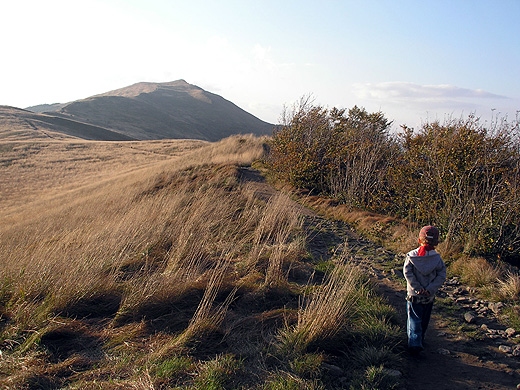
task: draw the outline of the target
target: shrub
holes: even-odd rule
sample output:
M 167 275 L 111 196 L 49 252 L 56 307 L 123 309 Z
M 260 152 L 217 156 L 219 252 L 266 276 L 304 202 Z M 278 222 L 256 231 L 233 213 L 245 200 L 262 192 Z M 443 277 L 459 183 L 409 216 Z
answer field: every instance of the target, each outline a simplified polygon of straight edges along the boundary
M 357 206 L 369 206 L 376 209 L 376 204 L 385 205 L 386 190 L 384 186 L 386 167 L 397 149 L 387 131 L 391 123 L 384 116 L 381 112 L 369 113 L 363 108 L 354 107 L 349 110 L 333 108 L 329 110 L 312 104 L 308 98 L 300 100 L 299 105 L 295 106 L 292 112 L 284 114 L 282 128 L 274 132 L 270 145 L 268 165 L 280 178 L 299 188 L 303 188 L 319 193 L 329 194 L 345 202 L 349 202 Z
M 391 137 L 388 131 L 390 123 L 381 112 L 371 113 L 356 106 L 349 110 L 335 108 L 328 110 L 304 98 L 289 112 L 284 113 L 282 127 L 273 134 L 266 164 L 278 177 L 294 186 L 334 198 L 348 206 L 404 218 L 419 224 L 434 224 L 440 227 L 448 249 L 463 246 L 464 253 L 513 257 L 520 255 L 520 144 L 518 136 L 519 121 L 496 120 L 486 127 L 472 114 L 466 119 L 447 119 L 443 124 L 438 121 L 426 123 L 417 131 L 404 125 L 396 137 Z
M 495 254 L 512 253 L 519 250 L 514 244 L 519 242 L 520 232 L 517 221 L 520 215 L 520 189 L 518 181 L 520 162 L 519 144 L 512 134 L 510 125 L 505 122 L 499 127 L 488 129 L 483 126 L 475 116 L 471 115 L 465 120 L 448 120 L 442 124 L 437 121 L 424 124 L 421 130 L 417 133 L 405 126 L 400 136 L 402 151 L 389 173 L 395 195 L 395 213 L 423 224 L 432 223 L 440 226 L 446 241 L 463 242 L 466 253 Z

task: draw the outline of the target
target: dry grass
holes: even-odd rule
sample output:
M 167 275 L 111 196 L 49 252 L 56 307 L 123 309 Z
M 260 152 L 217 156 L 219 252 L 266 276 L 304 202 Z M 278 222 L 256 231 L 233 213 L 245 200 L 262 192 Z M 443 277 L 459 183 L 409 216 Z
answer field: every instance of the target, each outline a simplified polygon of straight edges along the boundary
M 308 296 L 304 301 L 298 313 L 298 320 L 296 326 L 286 328 L 280 333 L 281 349 L 286 352 L 293 352 L 304 351 L 311 344 L 319 340 L 330 339 L 342 330 L 355 315 L 357 302 L 360 297 L 360 288 L 363 277 L 360 269 L 348 263 L 346 255 L 342 255 L 337 261 L 331 273 L 327 277 L 326 281 Z
M 71 192 L 104 180 L 111 180 L 126 174 L 136 175 L 136 170 L 156 164 L 161 161 L 167 161 L 208 144 L 202 141 L 190 140 L 167 140 L 163 141 L 132 142 L 56 141 L 21 142 L 0 141 L 0 208 L 3 214 L 16 214 L 26 208 L 28 202 L 47 202 L 49 198 Z M 17 206 L 19 207 L 9 213 L 10 209 Z
M 92 178 L 87 171 L 74 185 L 74 189 L 54 195 L 54 191 L 48 192 L 37 201 L 27 204 L 14 216 L 10 207 L 3 208 L 2 220 L 10 223 L 1 225 L 0 242 L 2 253 L 9 253 L 9 261 L 1 267 L 4 280 L 17 279 L 10 288 L 25 300 L 30 299 L 39 300 L 51 293 L 54 297 L 63 296 L 67 300 L 79 299 L 98 290 L 111 290 L 119 268 L 137 263 L 143 266 L 174 268 L 174 264 L 180 258 L 199 257 L 200 253 L 185 253 L 190 241 L 189 236 L 196 238 L 196 244 L 187 249 L 200 251 L 204 244 L 224 244 L 220 226 L 241 207 L 242 199 L 231 199 L 224 205 L 221 200 L 228 199 L 226 185 L 218 180 L 229 181 L 227 168 L 223 167 L 220 177 L 217 169 L 210 168 L 199 177 L 195 173 L 192 178 L 187 167 L 194 165 L 204 165 L 212 162 L 212 156 L 217 160 L 223 160 L 216 149 L 226 147 L 223 145 L 206 147 L 204 153 L 186 154 L 184 158 L 157 163 L 165 157 L 156 158 L 154 166 L 127 171 L 127 166 L 116 171 L 118 165 L 114 163 L 105 173 L 106 177 L 89 185 L 83 184 Z M 170 176 L 170 191 L 158 188 L 157 183 L 164 176 Z M 50 172 L 54 171 L 55 159 L 39 162 Z M 26 185 L 39 188 L 36 174 Z M 223 248 L 208 248 L 209 257 Z M 244 153 L 239 151 L 241 164 L 244 160 Z M 226 158 L 233 160 L 231 153 L 226 152 Z M 231 139 L 229 143 L 237 142 L 241 146 L 241 141 Z M 150 188 L 158 193 L 151 197 Z M 13 277 L 23 273 L 23 279 Z M 41 181 L 46 182 L 48 178 L 43 175 Z
M 462 256 L 451 264 L 450 269 L 456 274 L 460 275 L 463 282 L 469 286 L 478 287 L 494 284 L 500 276 L 500 270 L 496 267 L 495 267 L 484 258 L 474 258 L 467 256 Z
M 498 280 L 498 295 L 501 299 L 513 301 L 517 301 L 520 297 L 520 274 L 509 271 L 504 277 Z
M 67 325 L 67 318 L 111 318 L 113 330 L 128 323 L 152 320 L 151 325 L 173 332 L 174 337 L 163 340 L 162 345 L 185 344 L 204 333 L 218 329 L 246 271 L 256 266 L 249 258 L 249 250 L 258 253 L 266 251 L 265 247 L 293 247 L 292 234 L 275 229 L 296 229 L 294 211 L 279 213 L 268 220 L 275 224 L 268 233 L 269 239 L 257 239 L 259 231 L 265 231 L 266 204 L 256 200 L 253 190 L 240 182 L 237 167 L 249 164 L 263 155 L 262 140 L 254 137 L 234 137 L 215 144 L 182 141 L 143 143 L 58 143 L 2 144 L 8 152 L 3 155 L 5 163 L 2 167 L 2 207 L 0 233 L 0 251 L 10 254 L 2 263 L 0 273 L 0 301 L 4 323 L 1 342 L 4 353 L 21 353 L 22 359 L 14 358 L 2 363 L 3 370 L 14 374 L 41 345 L 41 336 L 53 331 L 54 320 Z M 8 375 L 11 381 L 27 384 L 31 376 L 47 377 L 49 364 L 46 357 L 33 360 L 25 377 Z M 149 380 L 146 375 L 133 375 L 133 384 L 142 383 L 146 387 Z M 104 364 L 112 376 L 120 376 L 120 367 Z M 239 269 L 243 273 L 234 270 L 234 264 L 250 264 Z M 223 301 L 215 302 L 225 290 L 228 296 Z M 134 351 L 135 365 L 142 358 Z M 93 329 L 85 329 L 85 334 L 94 334 Z M 280 198 L 274 203 L 287 204 Z M 253 241 L 262 249 L 251 247 Z M 279 251 L 276 261 L 282 261 Z M 9 180 L 15 184 L 8 187 Z
M 286 275 L 284 275 L 284 264 L 296 259 L 301 256 L 305 248 L 304 241 L 299 237 L 295 237 L 295 233 L 301 232 L 303 220 L 297 209 L 293 207 L 291 199 L 282 192 L 269 199 L 265 212 L 261 215 L 260 220 L 253 234 L 252 249 L 249 255 L 249 267 L 254 268 L 263 257 L 268 257 L 268 264 L 265 277 L 265 284 L 269 286 L 276 286 L 284 283 L 286 279 Z
M 42 388 L 87 388 L 95 382 L 101 388 L 164 388 L 211 383 L 222 384 L 243 369 L 241 389 L 263 381 L 272 374 L 261 359 L 283 326 L 283 315 L 297 309 L 302 290 L 319 289 L 300 310 L 295 332 L 305 345 L 333 335 L 348 317 L 345 313 L 355 305 L 358 271 L 340 263 L 323 287 L 299 285 L 289 279 L 289 268 L 307 255 L 301 215 L 288 196 L 280 194 L 264 200 L 259 197 L 254 186 L 243 182 L 241 168 L 263 156 L 263 139 L 243 136 L 230 138 L 214 144 L 182 141 L 127 144 L 82 143 L 83 152 L 64 144 L 26 145 L 33 152 L 26 158 L 37 163 L 40 176 L 19 160 L 0 168 L 13 177 L 26 177 L 28 181 L 10 189 L 12 195 L 0 210 L 0 252 L 5 254 L 0 265 L 0 345 L 4 358 L 0 363 L 0 387 L 25 388 L 37 384 Z M 243 358 L 232 355 L 240 352 L 249 359 L 247 368 L 237 363 Z M 107 156 L 105 163 L 93 161 L 97 152 Z M 187 374 L 188 365 L 200 368 L 194 377 Z M 30 189 L 39 196 L 24 196 L 22 188 Z M 166 373 L 176 369 L 181 374 L 169 377 Z M 73 160 L 60 163 L 60 154 Z M 57 187 L 62 180 L 67 181 L 66 189 Z M 82 153 L 91 157 L 83 162 Z M 143 158 L 133 161 L 135 153 Z

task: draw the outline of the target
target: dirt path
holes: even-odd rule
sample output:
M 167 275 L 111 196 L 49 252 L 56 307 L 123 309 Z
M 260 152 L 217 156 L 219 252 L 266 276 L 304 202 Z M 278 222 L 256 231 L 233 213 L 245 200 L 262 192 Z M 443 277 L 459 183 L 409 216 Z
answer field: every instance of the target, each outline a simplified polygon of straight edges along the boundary
M 425 343 L 425 351 L 418 357 L 413 357 L 403 352 L 405 365 L 404 380 L 405 389 L 439 390 L 476 389 L 492 389 L 496 390 L 515 389 L 520 380 L 520 374 L 518 358 L 508 356 L 498 350 L 498 344 L 494 341 L 484 340 L 480 341 L 470 340 L 459 332 L 450 329 L 447 324 L 450 320 L 460 321 L 459 318 L 445 318 L 434 305 L 434 313 L 427 335 Z M 402 329 L 406 329 L 406 314 L 404 302 L 405 290 L 396 283 L 384 277 L 380 282 L 380 291 L 398 311 Z M 407 337 L 403 334 L 403 345 Z
M 361 266 L 366 268 L 378 287 L 380 292 L 397 311 L 400 325 L 403 330 L 402 343 L 402 385 L 399 390 L 451 390 L 474 389 L 498 390 L 515 389 L 520 382 L 520 357 L 511 356 L 499 351 L 500 340 L 483 337 L 479 340 L 471 339 L 464 334 L 463 308 L 454 303 L 451 314 L 443 310 L 440 304 L 435 303 L 431 322 L 425 339 L 425 349 L 418 358 L 410 356 L 405 349 L 406 339 L 405 285 L 399 268 L 388 271 L 388 263 L 396 263 L 396 256 L 403 256 L 388 251 L 374 243 L 359 236 L 345 223 L 324 219 L 309 209 L 297 204 L 306 218 L 306 224 L 311 226 L 314 233 L 311 238 L 310 249 L 314 257 L 325 257 L 336 249 L 340 249 L 346 245 L 353 257 Z M 257 171 L 243 168 L 242 173 L 244 180 L 255 183 L 259 195 L 264 198 L 268 198 L 277 192 L 265 183 Z M 455 286 L 444 285 L 442 293 L 446 296 Z M 479 332 L 478 322 L 472 327 L 475 332 Z

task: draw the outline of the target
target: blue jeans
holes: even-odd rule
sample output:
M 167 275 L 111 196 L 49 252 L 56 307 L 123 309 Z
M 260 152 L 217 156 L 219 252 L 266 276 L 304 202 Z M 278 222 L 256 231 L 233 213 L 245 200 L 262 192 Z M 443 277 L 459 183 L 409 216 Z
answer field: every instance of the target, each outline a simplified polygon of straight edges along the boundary
M 411 348 L 417 348 L 422 349 L 425 334 L 430 320 L 433 304 L 432 302 L 426 304 L 414 303 L 407 301 L 407 325 L 408 347 Z

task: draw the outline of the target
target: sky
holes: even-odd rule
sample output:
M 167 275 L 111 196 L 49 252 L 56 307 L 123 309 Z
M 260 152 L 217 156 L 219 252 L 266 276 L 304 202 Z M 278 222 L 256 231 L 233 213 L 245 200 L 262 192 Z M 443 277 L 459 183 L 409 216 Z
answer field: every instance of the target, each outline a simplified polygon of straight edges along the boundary
M 183 0 L 2 0 L 0 15 L 1 56 L 0 67 L 0 104 L 23 108 L 38 104 L 65 103 L 142 82 L 167 82 L 181 79 L 225 98 L 264 121 L 278 123 L 285 108 L 289 109 L 302 98 L 310 96 L 316 105 L 349 109 L 356 105 L 370 112 L 382 111 L 397 129 L 401 125 L 418 128 L 425 123 L 475 115 L 485 122 L 499 118 L 516 119 L 520 106 L 520 0 Z

